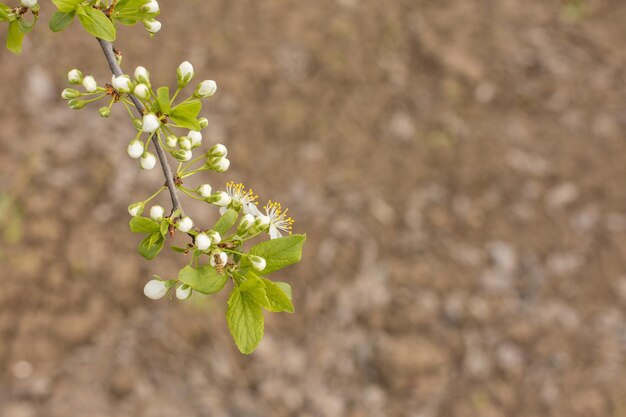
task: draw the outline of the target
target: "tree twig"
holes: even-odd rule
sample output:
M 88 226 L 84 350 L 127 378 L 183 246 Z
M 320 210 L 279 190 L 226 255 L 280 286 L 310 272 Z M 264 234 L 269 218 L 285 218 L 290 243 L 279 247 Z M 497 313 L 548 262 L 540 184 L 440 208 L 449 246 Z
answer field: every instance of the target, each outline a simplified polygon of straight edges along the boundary
M 172 212 L 181 208 L 181 206 L 177 191 L 175 180 L 172 173 L 172 170 L 167 160 L 166 155 L 162 147 L 157 138 L 157 135 L 153 135 L 151 141 L 155 148 L 166 182 L 167 187 L 171 198 L 172 206 Z M 123 74 L 121 67 L 118 63 L 111 43 L 102 39 L 98 39 L 99 43 L 107 61 L 112 73 L 116 76 L 119 76 Z M 141 117 L 145 111 L 145 107 L 134 95 L 130 94 L 128 95 L 134 104 L 140 116 Z

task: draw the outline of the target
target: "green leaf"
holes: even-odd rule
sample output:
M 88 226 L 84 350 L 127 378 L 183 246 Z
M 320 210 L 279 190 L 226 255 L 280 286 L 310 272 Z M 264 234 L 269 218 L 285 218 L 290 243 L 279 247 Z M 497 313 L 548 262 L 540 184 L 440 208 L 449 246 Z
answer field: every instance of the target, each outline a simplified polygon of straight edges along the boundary
M 168 87 L 159 87 L 157 90 L 157 99 L 161 112 L 166 113 L 164 114 L 169 114 L 171 107 L 169 89 Z
M 303 246 L 306 239 L 306 235 L 296 234 L 263 242 L 252 247 L 249 253 L 255 255 L 265 258 L 266 262 L 266 266 L 264 270 L 256 273 L 260 275 L 265 275 L 300 261 L 301 259 Z M 246 257 L 242 259 L 241 268 L 246 269 L 251 267 L 250 261 Z
M 175 246 L 170 246 L 170 249 L 175 252 L 180 253 L 185 253 L 187 249 L 179 247 Z
M 63 30 L 69 26 L 73 20 L 75 16 L 75 12 L 65 13 L 60 11 L 56 11 L 52 16 L 50 20 L 49 25 L 50 29 L 54 32 L 59 32 Z
M 38 19 L 38 17 L 34 17 L 36 18 L 31 22 L 28 22 L 21 17 L 15 20 L 18 24 L 19 29 L 23 34 L 27 34 L 33 30 Z
M 145 258 L 149 260 L 153 260 L 161 250 L 164 244 L 164 239 L 160 232 L 157 232 L 150 235 L 143 239 L 139 245 L 138 250 L 141 255 Z
M 169 231 L 170 224 L 169 223 L 167 219 L 163 219 L 161 222 L 160 227 L 160 231 L 161 235 L 166 236 Z
M 116 36 L 115 28 L 113 24 L 101 10 L 89 6 L 84 8 L 84 13 L 78 13 L 80 22 L 87 32 L 96 37 L 110 42 L 114 41 Z
M 194 101 L 183 102 L 171 109 L 169 116 L 177 125 L 194 130 L 201 130 L 201 126 L 197 120 L 197 117 L 201 110 L 202 106 L 201 102 L 198 100 L 192 100 Z
M 269 310 L 270 305 L 269 300 L 266 294 L 264 282 L 253 272 L 248 272 L 246 276 L 247 280 L 238 286 L 239 290 L 247 294 L 259 305 Z
M 210 294 L 218 292 L 223 288 L 228 278 L 228 277 L 217 272 L 214 268 L 209 265 L 206 265 L 199 268 L 195 269 L 190 266 L 186 266 L 179 272 L 178 277 L 181 282 L 190 286 L 197 291 L 204 294 Z
M 24 37 L 24 35 L 20 29 L 19 23 L 16 21 L 11 21 L 9 25 L 7 38 L 6 45 L 9 50 L 15 54 L 20 54 L 22 50 L 22 44 Z
M 289 295 L 284 291 L 282 287 L 271 281 L 262 277 L 262 281 L 265 286 L 265 291 L 269 306 L 266 309 L 273 312 L 288 312 L 293 313 L 294 309 L 291 299 L 291 289 L 289 286 Z
M 222 235 L 236 223 L 238 216 L 238 212 L 229 208 L 216 223 L 212 229 Z
M 226 315 L 230 332 L 240 352 L 244 354 L 251 354 L 260 342 L 263 336 L 264 328 L 264 320 L 261 307 L 256 303 L 248 291 L 241 291 L 241 286 L 233 290 L 228 300 L 228 307 Z
M 286 294 L 290 301 L 291 299 L 292 301 L 292 290 L 290 284 L 289 284 L 285 282 L 281 282 L 277 281 L 279 282 L 274 282 L 274 284 L 281 288 L 282 291 Z
M 70 13 L 74 11 L 79 3 L 80 3 L 84 0 L 52 0 L 53 2 L 59 10 L 60 11 L 64 13 Z
M 160 224 L 152 219 L 145 217 L 137 216 L 131 218 L 129 225 L 132 232 L 137 233 L 160 233 Z
M 9 20 L 9 14 L 11 10 L 12 9 L 8 6 L 2 3 L 0 3 L 0 22 Z

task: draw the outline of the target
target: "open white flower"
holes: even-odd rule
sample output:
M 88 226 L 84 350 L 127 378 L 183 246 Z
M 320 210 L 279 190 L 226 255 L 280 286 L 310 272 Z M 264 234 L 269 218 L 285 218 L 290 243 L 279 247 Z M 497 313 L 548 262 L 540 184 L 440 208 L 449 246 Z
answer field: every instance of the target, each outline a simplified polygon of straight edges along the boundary
M 147 297 L 151 299 L 156 300 L 163 298 L 167 293 L 168 289 L 166 283 L 163 281 L 155 279 L 148 281 L 144 287 L 144 293 Z
M 256 210 L 256 200 L 258 196 L 254 194 L 252 190 L 245 191 L 245 186 L 241 183 L 235 183 L 232 181 L 226 184 L 226 193 L 230 199 L 228 206 L 223 206 L 220 210 L 220 214 L 224 214 L 229 207 L 230 207 L 236 210 L 243 210 L 244 214 L 254 214 L 251 210 L 250 206 L 254 206 Z
M 128 146 L 127 148 L 127 152 L 130 157 L 134 159 L 138 159 L 139 158 L 143 155 L 144 151 L 144 143 L 136 139 L 132 141 L 131 141 Z
M 191 218 L 187 217 L 182 217 L 176 224 L 177 229 L 182 232 L 185 233 L 189 232 L 193 227 L 193 222 Z
M 210 247 L 212 243 L 212 238 L 211 240 L 210 236 L 205 233 L 199 233 L 195 238 L 194 243 L 195 241 L 196 248 L 201 251 L 205 251 L 206 250 Z
M 143 116 L 142 129 L 142 131 L 148 133 L 152 133 L 156 131 L 160 126 L 160 122 L 156 114 L 152 113 L 148 113 Z
M 150 212 L 150 216 L 153 220 L 158 221 L 162 220 L 163 219 L 165 214 L 165 210 L 162 206 L 158 205 L 154 205 L 156 206 L 152 206 Z
M 176 290 L 176 297 L 181 300 L 184 300 L 190 297 L 192 292 L 192 288 L 188 285 L 187 284 L 183 284 L 179 286 L 178 286 Z
M 90 75 L 83 77 L 82 84 L 83 86 L 87 92 L 92 93 L 96 91 L 97 89 L 97 83 L 94 78 L 94 77 Z
M 294 221 L 291 217 L 287 217 L 288 208 L 283 213 L 281 204 L 277 202 L 273 202 L 270 200 L 266 206 L 264 206 L 267 218 L 269 219 L 269 234 L 271 239 L 282 237 L 281 231 L 286 233 L 291 234 L 292 226 Z

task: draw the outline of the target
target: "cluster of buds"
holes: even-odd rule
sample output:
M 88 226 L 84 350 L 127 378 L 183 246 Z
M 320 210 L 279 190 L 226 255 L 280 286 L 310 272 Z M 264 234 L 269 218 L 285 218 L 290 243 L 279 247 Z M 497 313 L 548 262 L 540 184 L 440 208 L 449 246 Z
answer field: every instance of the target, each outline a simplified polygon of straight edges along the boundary
M 176 104 L 174 102 L 182 91 L 195 76 L 192 64 L 185 60 L 177 69 L 177 88 L 171 98 L 167 87 L 153 88 L 148 70 L 141 66 L 136 68 L 132 77 L 126 74 L 112 76 L 111 83 L 100 86 L 92 75 L 84 75 L 79 69 L 73 69 L 68 74 L 68 80 L 72 85 L 82 87 L 83 92 L 75 88 L 67 88 L 63 90 L 62 97 L 67 100 L 70 108 L 81 109 L 90 103 L 109 97 L 109 105 L 99 108 L 99 114 L 103 117 L 110 117 L 112 105 L 121 101 L 132 118 L 137 133 L 135 138 L 128 143 L 127 152 L 130 157 L 139 160 L 141 168 L 147 170 L 154 168 L 157 162 L 156 156 L 147 149 L 150 141 L 158 140 L 165 150 L 178 161 L 185 162 L 191 161 L 193 157 L 193 150 L 201 146 L 203 138 L 201 130 L 208 126 L 208 119 L 198 116 L 201 108 L 201 100 L 210 97 L 217 92 L 217 84 L 212 80 L 205 80 L 197 85 L 192 95 Z M 226 157 L 227 151 L 223 145 L 216 145 L 200 159 L 205 159 L 204 169 L 223 173 L 229 168 L 230 162 Z M 139 100 L 146 110 L 141 118 L 134 118 L 131 108 L 134 106 L 133 99 Z M 154 0 L 143 7 L 158 9 L 158 4 Z M 177 133 L 181 128 L 186 130 L 182 133 Z

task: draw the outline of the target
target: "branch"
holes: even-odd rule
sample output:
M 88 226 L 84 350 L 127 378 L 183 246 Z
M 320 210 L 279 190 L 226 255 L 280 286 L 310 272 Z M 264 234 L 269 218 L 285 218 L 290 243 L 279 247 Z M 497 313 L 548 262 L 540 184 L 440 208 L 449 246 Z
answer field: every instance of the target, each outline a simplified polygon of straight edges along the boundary
M 161 145 L 158 140 L 156 135 L 153 135 L 151 141 L 155 148 L 164 175 L 166 180 L 166 185 L 169 191 L 172 203 L 172 212 L 173 212 L 181 208 L 180 201 L 177 192 L 176 184 L 172 172 L 171 168 L 167 160 L 166 155 Z M 119 76 L 123 74 L 121 67 L 118 63 L 111 43 L 101 39 L 98 40 L 112 73 L 116 76 Z M 130 94 L 129 96 L 138 111 L 141 118 L 145 111 L 145 107 L 134 95 Z

